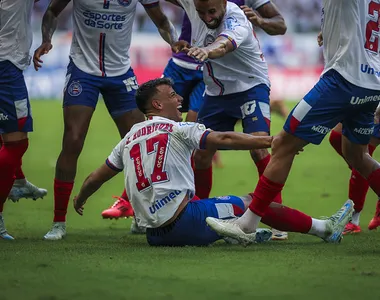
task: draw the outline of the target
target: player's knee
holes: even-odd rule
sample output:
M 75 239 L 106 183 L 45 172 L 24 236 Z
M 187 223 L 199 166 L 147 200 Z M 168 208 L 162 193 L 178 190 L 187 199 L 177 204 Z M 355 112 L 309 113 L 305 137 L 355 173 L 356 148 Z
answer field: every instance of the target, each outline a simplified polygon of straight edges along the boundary
M 205 169 L 211 166 L 212 164 L 212 158 L 215 153 L 214 151 L 204 150 L 196 150 L 193 157 L 194 159 L 195 168 L 198 169 Z
M 250 150 L 250 153 L 251 157 L 254 162 L 258 162 L 265 158 L 269 153 L 267 149 L 253 149 L 255 150 Z
M 63 150 L 64 152 L 68 152 L 74 154 L 79 154 L 82 150 L 84 144 L 85 134 L 83 134 L 76 132 L 71 131 L 67 133 L 65 133 L 64 137 L 63 146 Z

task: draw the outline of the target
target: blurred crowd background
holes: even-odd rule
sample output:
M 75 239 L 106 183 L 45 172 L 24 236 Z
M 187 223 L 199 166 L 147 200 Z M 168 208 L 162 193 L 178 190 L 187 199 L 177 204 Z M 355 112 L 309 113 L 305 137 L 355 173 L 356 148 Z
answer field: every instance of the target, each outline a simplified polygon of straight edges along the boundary
M 271 95 L 275 98 L 282 98 L 290 100 L 299 100 L 313 85 L 317 80 L 321 70 L 322 62 L 322 51 L 317 45 L 316 38 L 320 29 L 321 19 L 321 0 L 272 0 L 277 6 L 285 18 L 288 28 L 287 33 L 283 36 L 268 36 L 260 30 L 256 29 L 263 52 L 268 62 L 272 86 Z M 44 59 L 44 67 L 37 73 L 30 67 L 26 73 L 26 78 L 31 98 L 46 99 L 57 99 L 61 98 L 71 40 L 72 26 L 71 14 L 72 10 L 72 1 L 61 14 L 59 18 L 58 28 L 53 40 L 53 49 Z M 154 25 L 147 16 L 142 5 L 138 5 L 133 31 L 132 43 L 130 53 L 133 68 L 140 83 L 155 77 L 160 76 L 171 55 L 170 47 L 161 39 Z M 41 20 L 50 0 L 41 0 L 36 3 L 33 18 L 34 41 L 33 50 L 39 46 L 41 39 Z M 160 1 L 161 6 L 167 16 L 175 25 L 179 33 L 181 26 L 183 14 L 181 9 L 165 1 Z

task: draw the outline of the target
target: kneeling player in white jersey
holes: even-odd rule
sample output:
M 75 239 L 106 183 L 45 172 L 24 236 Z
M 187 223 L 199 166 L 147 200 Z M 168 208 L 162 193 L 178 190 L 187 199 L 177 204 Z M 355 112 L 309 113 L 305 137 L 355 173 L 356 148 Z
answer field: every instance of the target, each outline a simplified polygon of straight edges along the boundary
M 153 246 L 181 246 L 190 245 L 199 246 L 208 245 L 218 240 L 222 237 L 210 229 L 204 220 L 208 217 L 232 219 L 241 214 L 246 210 L 252 198 L 248 195 L 242 197 L 230 196 L 199 200 L 195 195 L 194 176 L 190 160 L 192 153 L 195 149 L 217 149 L 221 148 L 239 150 L 269 148 L 273 137 L 265 136 L 259 137 L 242 133 L 228 132 L 218 132 L 209 130 L 202 124 L 182 121 L 181 107 L 182 99 L 173 89 L 171 79 L 162 78 L 147 82 L 140 86 L 136 93 L 136 103 L 149 120 L 135 125 L 116 147 L 103 165 L 88 176 L 82 186 L 79 194 L 74 200 L 74 208 L 82 216 L 83 206 L 89 197 L 100 188 L 102 184 L 120 172 L 124 172 L 126 189 L 134 209 L 138 225 L 148 228 L 146 232 L 148 243 Z M 335 241 L 330 238 L 340 234 L 349 219 L 349 213 L 340 219 L 341 211 L 326 220 L 313 219 L 299 211 L 274 203 L 267 210 L 263 223 L 282 230 L 306 233 L 318 236 L 327 241 Z M 271 230 L 263 229 L 251 236 L 250 242 L 262 242 L 271 238 Z
M 376 194 L 380 197 L 380 164 L 369 155 L 367 146 L 373 133 L 374 123 L 374 112 L 380 100 L 380 48 L 379 39 L 380 5 L 379 1 L 369 0 L 348 1 L 342 0 L 323 0 L 323 9 L 322 32 L 324 47 L 325 68 L 319 81 L 315 86 L 297 105 L 293 110 L 287 120 L 283 131 L 274 139 L 272 151 L 272 158 L 259 182 L 253 195 L 253 200 L 249 208 L 243 216 L 235 221 L 228 224 L 212 218 L 206 221 L 218 232 L 234 238 L 244 239 L 255 231 L 268 206 L 282 189 L 288 176 L 296 153 L 309 143 L 320 144 L 327 133 L 340 122 L 342 123 L 342 154 L 351 167 L 357 170 L 367 181 Z M 346 214 L 352 209 L 351 204 L 347 202 Z
M 144 115 L 137 109 L 134 96 L 138 85 L 131 64 L 129 54 L 129 48 L 131 41 L 133 22 L 138 2 L 143 5 L 147 13 L 156 25 L 162 37 L 171 45 L 178 40 L 176 31 L 168 19 L 161 11 L 158 0 L 73 0 L 73 36 L 64 92 L 63 106 L 64 114 L 64 129 L 62 149 L 57 161 L 54 185 L 54 217 L 52 229 L 43 238 L 50 240 L 60 240 L 66 233 L 66 218 L 67 208 L 73 186 L 77 168 L 78 159 L 83 147 L 88 128 L 99 97 L 100 92 L 103 96 L 106 106 L 118 129 L 121 137 L 125 135 L 135 123 L 144 121 Z M 71 0 L 52 0 L 44 16 L 42 24 L 42 45 L 35 51 L 34 62 L 36 70 L 41 67 L 41 56 L 49 52 L 52 47 L 51 40 L 55 30 L 58 16 Z M 134 214 L 129 203 L 124 199 L 119 199 L 128 204 L 130 217 Z
M 242 120 L 243 132 L 258 136 L 268 136 L 270 129 L 270 112 L 269 99 L 270 85 L 267 65 L 252 27 L 244 12 L 236 4 L 223 0 L 177 0 L 187 13 L 191 23 L 192 45 L 184 43 L 177 51 L 183 51 L 203 63 L 203 75 L 206 86 L 204 102 L 198 114 L 198 121 L 214 131 L 233 131 L 237 121 Z M 211 188 L 212 179 L 211 168 L 214 150 L 197 151 L 194 156 L 197 181 L 202 182 L 202 195 L 209 195 Z M 251 157 L 254 161 L 261 176 L 270 160 L 270 155 L 266 149 L 255 149 L 250 151 Z M 276 197 L 276 202 L 282 203 L 281 194 Z
M 29 52 L 32 44 L 31 18 L 34 0 L 5 0 L 0 2 L 0 142 L 0 235 L 0 239 L 14 240 L 12 236 L 8 234 L 5 227 L 2 213 L 4 204 L 8 196 L 14 202 L 24 197 L 33 198 L 37 198 L 45 196 L 47 192 L 45 189 L 39 189 L 26 180 L 21 168 L 21 162 L 24 154 L 28 147 L 28 132 L 33 131 L 33 123 L 27 89 L 24 78 L 23 71 L 30 65 L 30 56 Z

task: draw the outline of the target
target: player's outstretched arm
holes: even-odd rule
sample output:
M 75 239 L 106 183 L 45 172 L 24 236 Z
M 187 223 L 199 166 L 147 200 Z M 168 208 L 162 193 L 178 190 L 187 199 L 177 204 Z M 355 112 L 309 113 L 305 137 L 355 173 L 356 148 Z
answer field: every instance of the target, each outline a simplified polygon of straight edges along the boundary
M 267 34 L 272 35 L 282 35 L 286 33 L 287 27 L 284 19 L 280 12 L 274 3 L 269 2 L 257 8 L 257 13 L 251 8 L 245 5 L 241 7 L 250 22 L 255 26 L 262 28 Z
M 159 32 L 161 36 L 168 44 L 172 46 L 174 43 L 178 41 L 178 35 L 174 26 L 169 20 L 166 15 L 162 12 L 159 2 L 156 6 L 150 7 L 144 7 L 147 13 L 150 18 L 154 23 L 158 29 Z
M 83 207 L 89 197 L 93 194 L 106 182 L 112 178 L 120 172 L 110 168 L 107 164 L 103 164 L 103 165 L 89 175 L 84 182 L 82 186 L 78 195 L 74 199 L 74 208 L 78 214 L 83 215 Z
M 269 136 L 255 136 L 247 134 L 234 132 L 218 132 L 212 131 L 207 135 L 206 140 L 206 149 L 214 150 L 217 149 L 243 150 L 262 149 L 266 148 L 270 148 L 272 143 L 273 137 Z
M 235 48 L 233 44 L 229 39 L 224 36 L 219 36 L 213 43 L 206 47 L 198 48 L 200 47 L 194 47 L 190 48 L 187 52 L 188 55 L 202 62 L 208 59 L 214 59 L 219 58 L 224 56 L 228 53 L 233 51 Z
M 35 70 L 38 71 L 42 66 L 43 61 L 41 60 L 41 56 L 47 54 L 52 48 L 51 40 L 57 26 L 57 21 L 59 15 L 71 0 L 52 0 L 47 9 L 43 17 L 41 28 L 42 34 L 42 44 L 35 50 L 33 58 L 33 62 Z

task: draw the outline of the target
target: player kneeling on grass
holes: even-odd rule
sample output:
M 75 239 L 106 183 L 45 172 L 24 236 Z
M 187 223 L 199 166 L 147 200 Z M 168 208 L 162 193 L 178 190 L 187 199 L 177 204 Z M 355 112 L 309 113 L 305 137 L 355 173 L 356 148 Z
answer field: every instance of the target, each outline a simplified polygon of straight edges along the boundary
M 217 132 L 208 130 L 201 124 L 188 122 L 182 123 L 182 115 L 180 111 L 182 99 L 172 88 L 172 80 L 165 78 L 148 81 L 139 87 L 136 94 L 136 101 L 138 106 L 148 119 L 147 121 L 134 125 L 131 130 L 115 148 L 104 164 L 90 175 L 83 184 L 79 194 L 74 200 L 74 209 L 82 216 L 83 206 L 91 195 L 100 188 L 102 184 L 124 170 L 126 188 L 133 207 L 138 225 L 146 228 L 148 244 L 155 246 L 163 246 L 208 245 L 222 238 L 207 226 L 205 219 L 209 217 L 232 219 L 242 214 L 251 202 L 251 195 L 241 197 L 230 196 L 199 200 L 195 195 L 194 176 L 190 160 L 193 151 L 197 149 L 218 149 L 249 150 L 271 147 L 272 137 L 266 136 L 254 136 L 246 134 L 230 132 Z M 280 230 L 314 234 L 328 241 L 333 241 L 331 237 L 341 234 L 353 211 L 352 202 L 349 212 L 341 210 L 327 220 L 316 220 L 296 210 L 275 203 L 268 208 L 267 212 L 262 222 Z M 262 228 L 250 236 L 250 242 L 261 242 L 271 239 L 271 230 Z

